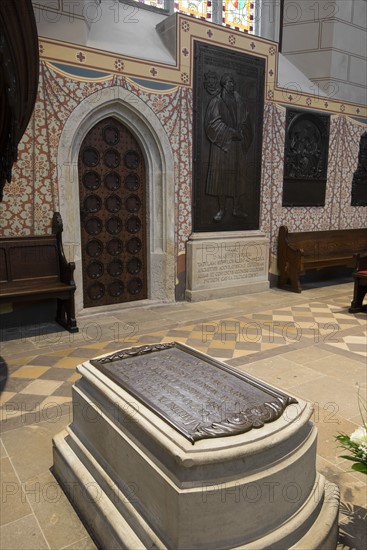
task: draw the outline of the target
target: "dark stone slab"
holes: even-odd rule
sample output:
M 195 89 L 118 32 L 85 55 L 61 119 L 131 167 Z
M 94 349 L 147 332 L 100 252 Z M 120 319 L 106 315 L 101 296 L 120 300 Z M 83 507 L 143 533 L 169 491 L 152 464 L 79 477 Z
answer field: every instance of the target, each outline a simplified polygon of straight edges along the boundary
M 150 409 L 192 442 L 206 438 L 229 436 L 247 432 L 253 428 L 259 428 L 281 416 L 288 405 L 297 401 L 293 398 L 269 386 L 182 344 L 173 343 L 150 345 L 127 349 L 100 359 L 90 360 L 91 364 Z

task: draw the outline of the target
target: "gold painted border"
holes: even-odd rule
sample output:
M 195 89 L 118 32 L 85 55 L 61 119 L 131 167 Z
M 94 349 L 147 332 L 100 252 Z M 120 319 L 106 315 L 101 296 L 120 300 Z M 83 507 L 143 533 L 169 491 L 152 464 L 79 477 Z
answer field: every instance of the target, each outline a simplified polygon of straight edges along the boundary
M 120 75 L 167 83 L 179 86 L 192 87 L 194 62 L 193 58 L 194 42 L 196 40 L 227 48 L 234 51 L 245 52 L 265 59 L 266 63 L 265 84 L 265 99 L 271 102 L 309 109 L 362 118 L 367 118 L 367 106 L 278 87 L 276 86 L 278 69 L 278 47 L 277 43 L 194 18 L 189 16 L 176 13 L 177 60 L 175 65 L 162 64 L 147 60 L 133 58 L 113 53 L 82 46 L 40 37 L 40 58 L 46 61 L 62 63 L 100 71 L 114 75 Z M 149 89 L 150 92 L 163 93 L 165 92 Z

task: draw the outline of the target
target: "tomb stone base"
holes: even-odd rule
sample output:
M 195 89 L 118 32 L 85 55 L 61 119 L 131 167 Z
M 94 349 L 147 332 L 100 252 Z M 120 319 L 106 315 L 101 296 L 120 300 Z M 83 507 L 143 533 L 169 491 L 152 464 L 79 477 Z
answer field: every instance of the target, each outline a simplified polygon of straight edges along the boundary
M 87 361 L 78 367 L 81 378 L 73 387 L 73 421 L 66 430 L 54 438 L 54 473 L 101 549 L 214 549 L 263 550 L 267 549 L 322 550 L 336 550 L 339 489 L 316 472 L 316 451 L 317 431 L 310 419 L 312 407 L 302 400 L 289 405 L 278 419 L 257 429 L 236 435 L 197 440 L 194 444 L 149 408 Z
M 263 232 L 257 231 L 245 231 L 205 233 L 193 233 L 187 244 L 186 289 L 186 299 L 192 302 L 252 293 L 264 291 L 269 288 L 268 275 L 269 253 L 269 241 Z

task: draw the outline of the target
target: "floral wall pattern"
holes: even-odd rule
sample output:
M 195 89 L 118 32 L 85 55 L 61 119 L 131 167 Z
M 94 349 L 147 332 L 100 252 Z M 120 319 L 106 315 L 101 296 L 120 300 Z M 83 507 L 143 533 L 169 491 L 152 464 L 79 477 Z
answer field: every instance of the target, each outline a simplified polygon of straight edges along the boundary
M 283 170 L 284 158 L 285 124 L 286 112 L 284 107 L 276 104 L 266 103 L 264 113 L 261 214 L 261 229 L 270 237 L 272 254 L 276 254 L 278 229 L 282 225 L 287 225 L 290 231 L 308 231 L 357 228 L 366 226 L 367 212 L 366 207 L 351 207 L 351 186 L 354 172 L 357 166 L 359 142 L 360 138 L 366 126 L 344 115 L 331 117 L 328 171 L 325 203 L 325 207 L 282 207 Z
M 177 234 L 177 245 L 179 250 L 184 250 L 184 244 L 191 231 L 191 206 L 189 188 L 191 173 L 191 150 L 192 90 L 186 87 L 179 87 L 165 93 L 148 92 L 128 80 L 123 76 L 113 76 L 102 82 L 94 82 L 78 81 L 58 73 L 43 61 L 40 68 L 40 82 L 36 105 L 29 125 L 19 147 L 19 157 L 14 169 L 12 182 L 6 186 L 4 202 L 0 205 L 1 225 L 1 234 L 5 236 L 16 236 L 32 234 L 45 234 L 50 230 L 52 213 L 59 208 L 58 185 L 57 150 L 62 129 L 71 112 L 81 101 L 102 88 L 113 86 L 120 86 L 135 94 L 148 104 L 159 119 L 168 135 L 175 158 L 176 212 L 176 219 L 181 221 Z
M 59 207 L 57 152 L 61 133 L 68 118 L 78 104 L 99 89 L 118 85 L 136 95 L 148 105 L 160 121 L 170 141 L 175 161 L 175 201 L 177 277 L 180 281 L 180 290 L 176 297 L 183 298 L 185 245 L 191 231 L 192 143 L 192 89 L 186 86 L 174 86 L 166 91 L 149 90 L 123 75 L 109 75 L 94 81 L 76 78 L 58 71 L 51 64 L 41 61 L 40 82 L 36 106 L 29 125 L 19 147 L 19 158 L 14 168 L 12 182 L 6 186 L 4 202 L 0 205 L 1 235 L 9 237 L 32 234 L 44 234 L 50 231 L 52 215 Z M 325 207 L 282 208 L 282 192 L 285 128 L 285 107 L 267 100 L 264 111 L 260 229 L 264 231 L 271 241 L 271 253 L 276 254 L 277 233 L 280 225 L 287 224 L 291 231 L 363 227 L 366 223 L 366 207 L 350 207 L 351 183 L 357 164 L 359 140 L 366 127 L 362 123 L 342 114 L 331 117 L 330 142 L 326 201 Z

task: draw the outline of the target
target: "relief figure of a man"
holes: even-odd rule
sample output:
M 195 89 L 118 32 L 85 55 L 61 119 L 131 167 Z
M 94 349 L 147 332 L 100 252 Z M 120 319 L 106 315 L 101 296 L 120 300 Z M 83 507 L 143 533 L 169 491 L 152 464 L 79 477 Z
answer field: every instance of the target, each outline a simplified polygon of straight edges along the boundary
M 206 194 L 218 197 L 218 210 L 213 219 L 217 222 L 222 222 L 226 212 L 227 198 L 231 198 L 233 202 L 233 215 L 246 217 L 246 213 L 239 211 L 239 198 L 244 191 L 246 172 L 246 154 L 251 144 L 253 136 L 249 115 L 244 102 L 238 92 L 235 91 L 235 82 L 231 74 L 225 72 L 220 80 L 221 89 L 211 100 L 208 105 L 204 122 L 206 135 L 210 143 L 208 170 L 206 180 Z

